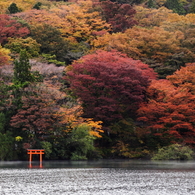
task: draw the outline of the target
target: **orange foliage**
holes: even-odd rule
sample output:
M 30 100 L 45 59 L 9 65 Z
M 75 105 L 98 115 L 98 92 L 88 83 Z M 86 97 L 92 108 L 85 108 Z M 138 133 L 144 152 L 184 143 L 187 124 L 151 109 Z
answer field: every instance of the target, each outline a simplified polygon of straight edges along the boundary
M 186 67 L 182 67 L 181 69 L 176 71 L 173 75 L 168 76 L 167 79 L 171 81 L 175 86 L 179 86 L 184 90 L 188 90 L 194 94 L 195 94 L 195 63 L 188 63 Z
M 30 24 L 33 25 L 43 24 L 44 23 L 50 25 L 59 29 L 62 34 L 62 36 L 71 40 L 78 41 L 86 41 L 90 42 L 91 39 L 95 38 L 94 35 L 96 32 L 107 31 L 110 27 L 111 26 L 101 19 L 100 13 L 96 11 L 93 11 L 92 7 L 92 3 L 91 1 L 87 1 L 79 4 L 59 5 L 54 8 L 49 10 L 50 11 L 44 10 L 32 10 L 20 13 L 14 15 L 25 20 Z
M 66 25 L 65 21 L 64 21 L 55 13 L 49 12 L 51 11 L 43 10 L 39 10 L 34 9 L 24 12 L 13 14 L 17 17 L 27 21 L 30 25 L 37 25 L 44 24 L 44 23 L 49 25 L 54 26 L 57 28 L 61 28 L 65 25 Z
M 79 2 L 79 4 L 74 4 L 66 6 L 63 6 L 62 9 L 66 10 L 67 14 L 64 18 L 69 27 L 65 26 L 62 32 L 62 34 L 64 34 L 68 37 L 74 37 L 77 41 L 81 40 L 90 42 L 92 38 L 93 39 L 94 39 L 94 35 L 98 32 L 107 31 L 110 29 L 110 25 L 108 24 L 103 20 L 102 20 L 101 16 L 99 12 L 93 10 L 93 5 L 91 1 L 81 1 L 83 2 Z
M 78 103 L 73 106 L 69 107 L 60 107 L 57 114 L 59 116 L 61 116 L 61 120 L 60 123 L 65 125 L 66 127 L 67 128 L 63 131 L 65 132 L 69 132 L 76 127 L 80 125 L 86 124 L 86 125 L 90 127 L 89 134 L 94 136 L 97 137 L 103 137 L 99 134 L 104 132 L 102 129 L 101 121 L 95 121 L 91 118 L 85 118 L 81 117 L 83 113 L 81 105 Z
M 161 80 L 157 81 L 153 81 L 150 86 L 148 90 L 148 96 L 149 100 L 147 104 L 142 105 L 138 111 L 139 116 L 138 120 L 143 122 L 147 124 L 147 128 L 150 129 L 153 135 L 163 135 L 160 137 L 166 137 L 167 135 L 174 140 L 182 143 L 182 142 L 190 144 L 195 142 L 194 135 L 195 137 L 195 103 L 194 105 L 195 99 L 195 95 L 189 92 L 186 88 L 184 90 L 183 85 L 175 87 L 170 81 L 166 80 Z

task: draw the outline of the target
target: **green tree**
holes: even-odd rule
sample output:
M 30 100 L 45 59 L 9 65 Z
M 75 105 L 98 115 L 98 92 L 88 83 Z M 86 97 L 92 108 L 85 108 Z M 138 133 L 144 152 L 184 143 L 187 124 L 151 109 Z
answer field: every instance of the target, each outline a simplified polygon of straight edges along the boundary
M 144 2 L 144 0 L 111 0 L 112 2 L 116 2 L 120 4 L 127 4 L 134 5 L 138 5 Z
M 157 153 L 152 157 L 152 160 L 192 160 L 194 155 L 194 154 L 193 150 L 189 147 L 187 146 L 183 146 L 179 144 L 171 144 L 173 145 L 163 147 L 159 149 Z
M 93 145 L 95 137 L 89 133 L 91 127 L 85 124 L 82 124 L 78 126 L 74 128 L 70 134 L 70 137 L 68 142 L 68 146 L 71 152 L 71 160 L 86 160 L 87 158 L 88 153 L 92 152 L 95 150 L 94 143 Z
M 42 4 L 41 2 L 37 2 L 33 7 L 33 9 L 41 10 L 40 9 L 40 8 Z
M 195 13 L 195 0 L 192 0 L 192 2 L 189 8 L 189 13 Z
M 64 57 L 67 53 L 67 42 L 62 38 L 61 33 L 58 29 L 47 24 L 45 24 L 41 25 L 35 26 L 31 28 L 31 32 L 32 38 L 36 40 L 41 46 L 40 47 L 41 52 L 44 53 L 48 54 L 55 55 L 57 60 L 62 61 L 64 61 Z
M 155 7 L 154 0 L 149 0 L 147 3 L 148 8 L 154 8 Z
M 13 14 L 21 11 L 20 10 L 17 6 L 16 3 L 14 3 L 10 4 L 10 6 L 8 8 L 8 9 L 10 13 L 11 14 Z
M 13 54 L 14 53 L 19 54 L 21 50 L 24 50 L 25 49 L 30 57 L 37 57 L 39 55 L 40 49 L 40 44 L 37 43 L 36 40 L 32 39 L 31 37 L 23 38 L 19 37 L 21 38 L 10 38 L 12 37 L 8 38 L 8 43 L 4 46 L 7 48 L 11 50 Z
M 29 62 L 29 58 L 27 53 L 26 50 L 21 50 L 19 60 L 15 60 L 14 63 L 14 74 L 13 81 L 15 85 L 21 85 L 22 87 L 26 85 L 29 81 L 30 82 L 34 81 L 34 78 L 32 73 L 31 72 L 31 66 Z
M 35 72 L 34 74 L 32 73 L 31 72 L 31 66 L 29 62 L 29 58 L 28 54 L 26 50 L 21 50 L 19 58 L 19 60 L 16 59 L 14 62 L 14 70 L 13 83 L 15 83 L 11 86 L 12 90 L 12 94 L 14 97 L 14 99 L 13 104 L 18 108 L 22 105 L 21 100 L 22 96 L 24 92 L 24 88 L 26 88 L 30 83 L 41 80 L 40 79 L 40 77 L 39 73 Z
M 6 121 L 5 114 L 1 112 L 0 115 L 0 132 L 4 132 L 4 129 Z
M 0 134 L 0 144 L 1 142 L 0 147 L 0 160 L 12 160 L 13 158 L 14 141 L 14 138 L 8 133 L 5 134 L 1 133 Z
M 186 12 L 183 6 L 179 1 L 180 0 L 167 0 L 165 3 L 165 7 L 167 7 L 167 8 L 172 10 L 176 13 L 180 14 L 181 15 L 185 14 Z
M 50 156 L 50 155 L 52 152 L 52 144 L 50 142 L 46 141 L 43 141 L 39 144 L 41 144 L 41 146 L 45 151 L 45 156 L 48 160 Z
M 7 102 L 9 98 L 8 87 L 4 82 L 0 80 L 0 112 L 4 110 L 5 107 L 9 107 L 7 105 Z

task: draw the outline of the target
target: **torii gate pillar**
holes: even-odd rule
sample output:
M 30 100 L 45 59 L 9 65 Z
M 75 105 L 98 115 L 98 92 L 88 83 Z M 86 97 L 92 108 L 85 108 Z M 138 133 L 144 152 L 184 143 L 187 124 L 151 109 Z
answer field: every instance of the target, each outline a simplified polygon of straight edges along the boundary
M 29 167 L 32 168 L 32 155 L 35 154 L 39 154 L 40 156 L 40 166 L 38 167 L 42 168 L 42 154 L 44 154 L 44 149 L 27 149 L 29 156 Z

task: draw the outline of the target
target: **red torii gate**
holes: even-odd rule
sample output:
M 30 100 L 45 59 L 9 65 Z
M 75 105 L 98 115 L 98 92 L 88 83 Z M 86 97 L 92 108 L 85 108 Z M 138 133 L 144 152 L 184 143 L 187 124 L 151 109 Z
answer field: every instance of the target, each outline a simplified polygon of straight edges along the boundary
M 40 166 L 38 167 L 42 168 L 42 154 L 44 154 L 44 149 L 27 149 L 29 156 L 29 165 L 30 169 L 32 166 L 32 155 L 35 154 L 39 154 L 40 156 Z

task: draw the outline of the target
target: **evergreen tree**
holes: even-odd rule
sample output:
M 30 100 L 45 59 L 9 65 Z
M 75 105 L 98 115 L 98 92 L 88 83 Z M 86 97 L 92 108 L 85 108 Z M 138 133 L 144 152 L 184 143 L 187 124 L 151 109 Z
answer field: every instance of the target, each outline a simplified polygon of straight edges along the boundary
M 41 2 L 37 2 L 33 7 L 33 9 L 41 10 L 40 9 L 40 8 L 42 4 Z
M 31 66 L 29 62 L 28 52 L 27 54 L 26 50 L 21 50 L 19 60 L 15 60 L 14 63 L 14 76 L 13 81 L 15 85 L 21 85 L 22 88 L 24 84 L 25 85 L 29 82 L 35 81 L 34 80 L 34 78 L 32 73 L 31 72 Z
M 9 97 L 8 90 L 8 89 L 7 85 L 4 83 L 5 82 L 0 80 L 0 113 L 2 109 L 3 111 L 3 108 L 7 107 L 6 104 L 7 101 Z
M 0 113 L 0 133 L 4 132 L 4 129 L 6 121 L 5 114 L 1 112 Z
M 4 133 L 6 134 L 0 133 L 0 158 L 1 162 L 3 160 L 13 160 L 13 156 L 14 142 L 14 138 L 9 134 L 11 133 Z
M 12 93 L 14 97 L 13 105 L 14 104 L 16 109 L 21 107 L 22 105 L 21 100 L 23 92 L 23 89 L 28 86 L 29 83 L 35 81 L 35 77 L 34 76 L 31 72 L 31 66 L 29 62 L 28 53 L 25 51 L 27 50 L 21 50 L 19 60 L 15 60 L 14 63 L 14 72 L 13 83 L 14 83 L 12 86 Z
M 149 0 L 147 3 L 148 8 L 155 8 L 154 1 L 153 0 Z
M 180 14 L 181 15 L 185 14 L 186 12 L 183 6 L 179 1 L 180 0 L 166 0 L 165 4 L 165 8 L 166 6 L 167 8 L 172 10 L 176 13 Z
M 195 13 L 195 0 L 192 0 L 191 6 L 189 8 L 189 13 Z
M 11 6 L 8 7 L 8 9 L 11 15 L 12 14 L 13 14 L 21 11 L 19 9 L 16 4 L 17 3 L 13 3 L 9 5 Z

